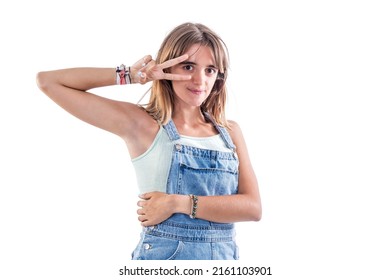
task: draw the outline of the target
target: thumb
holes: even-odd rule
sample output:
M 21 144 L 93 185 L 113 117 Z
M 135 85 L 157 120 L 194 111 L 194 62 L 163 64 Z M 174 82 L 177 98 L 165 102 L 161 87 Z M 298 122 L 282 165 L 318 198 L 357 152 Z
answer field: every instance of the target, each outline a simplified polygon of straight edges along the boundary
M 142 193 L 144 194 L 140 194 L 139 197 L 139 198 L 144 199 L 150 199 L 151 197 L 151 193 Z

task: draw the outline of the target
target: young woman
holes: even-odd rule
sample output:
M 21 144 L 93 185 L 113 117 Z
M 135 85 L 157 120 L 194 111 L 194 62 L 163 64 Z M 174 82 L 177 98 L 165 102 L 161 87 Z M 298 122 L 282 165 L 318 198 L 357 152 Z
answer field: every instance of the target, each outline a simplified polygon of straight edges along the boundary
M 120 136 L 126 143 L 136 172 L 140 193 L 138 219 L 143 227 L 139 244 L 133 253 L 133 259 L 238 259 L 234 223 L 242 221 L 260 221 L 262 212 L 257 180 L 250 161 L 244 138 L 238 124 L 232 121 L 227 121 L 225 116 L 226 90 L 225 84 L 228 74 L 228 59 L 226 46 L 217 34 L 202 24 L 185 23 L 176 27 L 164 40 L 155 60 L 150 56 L 146 56 L 130 67 L 121 66 L 116 68 L 75 68 L 37 73 L 37 81 L 39 88 L 54 101 L 70 113 L 84 121 Z M 90 89 L 117 84 L 144 83 L 152 82 L 150 101 L 145 106 L 108 99 L 91 93 Z

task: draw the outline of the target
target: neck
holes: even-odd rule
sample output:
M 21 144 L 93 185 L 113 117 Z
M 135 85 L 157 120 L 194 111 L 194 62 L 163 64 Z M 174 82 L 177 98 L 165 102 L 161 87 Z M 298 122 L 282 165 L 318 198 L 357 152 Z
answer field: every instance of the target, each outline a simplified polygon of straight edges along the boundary
M 190 108 L 185 108 L 187 109 L 179 108 L 174 110 L 172 117 L 174 121 L 182 124 L 186 124 L 190 126 L 195 125 L 201 123 L 205 123 L 206 121 L 200 109 L 200 107 L 194 107 Z
M 212 123 L 208 122 L 208 121 L 202 113 L 199 107 L 195 107 L 192 110 L 188 109 L 181 109 L 173 112 L 172 118 L 179 133 L 179 134 L 188 136 L 199 137 L 207 137 L 212 136 L 218 134 L 218 132 Z

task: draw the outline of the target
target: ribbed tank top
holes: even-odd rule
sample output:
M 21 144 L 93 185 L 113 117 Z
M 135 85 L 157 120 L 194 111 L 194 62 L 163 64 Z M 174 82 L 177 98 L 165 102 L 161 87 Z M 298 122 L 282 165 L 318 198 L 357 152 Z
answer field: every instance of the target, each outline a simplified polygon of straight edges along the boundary
M 170 140 L 168 135 L 164 128 L 161 126 L 153 142 L 146 152 L 132 160 L 136 175 L 138 184 L 139 192 L 142 193 L 157 191 L 165 192 L 171 162 L 173 147 L 174 144 L 179 143 L 183 145 L 191 146 L 203 149 L 214 150 L 225 152 L 231 152 L 231 150 L 227 148 L 220 134 L 208 137 L 198 137 L 180 136 L 180 139 L 173 142 Z

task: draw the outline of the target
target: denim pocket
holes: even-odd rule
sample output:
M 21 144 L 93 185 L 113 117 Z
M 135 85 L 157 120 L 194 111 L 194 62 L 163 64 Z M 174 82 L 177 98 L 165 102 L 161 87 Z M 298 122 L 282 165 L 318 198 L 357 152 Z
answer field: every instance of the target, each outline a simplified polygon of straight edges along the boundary
M 196 168 L 183 164 L 181 164 L 179 168 L 178 181 L 176 190 L 178 194 L 187 194 L 192 193 L 205 196 L 210 195 L 227 195 L 236 194 L 238 190 L 238 173 L 234 173 L 229 170 L 216 169 L 208 168 Z
M 138 260 L 174 260 L 177 255 L 181 252 L 184 246 L 183 241 L 160 237 L 146 234 L 142 242 L 139 247 L 139 253 L 137 257 Z

